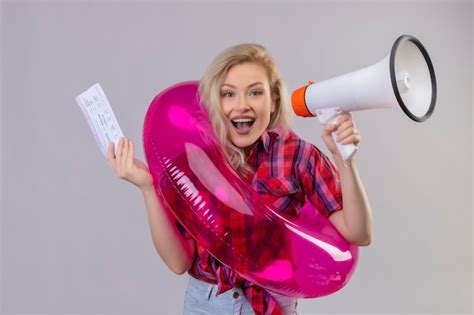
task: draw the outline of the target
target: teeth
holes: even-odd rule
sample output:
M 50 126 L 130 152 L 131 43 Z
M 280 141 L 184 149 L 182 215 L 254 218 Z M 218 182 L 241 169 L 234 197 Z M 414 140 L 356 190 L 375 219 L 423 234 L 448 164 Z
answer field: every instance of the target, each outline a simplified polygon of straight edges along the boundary
M 237 119 L 231 120 L 236 123 L 252 122 L 255 120 L 248 118 L 239 118 L 241 119 Z

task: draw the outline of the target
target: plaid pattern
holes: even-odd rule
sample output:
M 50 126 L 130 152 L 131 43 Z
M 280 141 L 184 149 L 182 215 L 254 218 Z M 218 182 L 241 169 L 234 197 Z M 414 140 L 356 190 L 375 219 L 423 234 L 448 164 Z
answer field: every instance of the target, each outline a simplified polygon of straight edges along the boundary
M 284 215 L 295 217 L 299 215 L 299 210 L 307 199 L 323 216 L 328 217 L 335 211 L 342 209 L 342 194 L 338 172 L 328 157 L 313 145 L 302 140 L 291 130 L 285 131 L 278 128 L 264 132 L 256 145 L 251 151 L 246 161 L 252 168 L 254 172 L 245 179 L 256 190 L 266 203 L 271 204 Z M 197 254 L 193 265 L 187 273 L 200 280 L 218 285 L 216 296 L 234 287 L 241 287 L 256 315 L 272 314 L 273 315 L 282 314 L 280 307 L 273 297 L 264 289 L 246 280 L 229 268 L 223 265 L 216 259 L 201 245 L 197 244 Z M 274 232 L 272 226 L 261 226 L 272 222 L 259 222 L 258 229 L 251 228 L 256 224 L 234 219 L 230 216 L 232 231 L 246 231 L 247 238 L 233 238 L 233 245 L 249 255 L 249 259 L 242 262 L 251 261 L 252 253 L 263 253 L 256 247 L 262 237 L 268 238 L 268 231 Z M 285 233 L 271 233 L 275 247 L 264 251 L 268 257 L 259 257 L 259 265 L 269 262 L 282 249 L 283 239 L 276 239 Z M 191 236 L 178 221 L 177 227 L 184 238 L 191 239 Z

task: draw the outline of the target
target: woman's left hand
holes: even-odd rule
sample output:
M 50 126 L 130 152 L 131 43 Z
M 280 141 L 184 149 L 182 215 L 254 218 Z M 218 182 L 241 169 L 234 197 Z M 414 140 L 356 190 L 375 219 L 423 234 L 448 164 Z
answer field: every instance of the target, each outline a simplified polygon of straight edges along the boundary
M 333 139 L 332 138 L 331 133 L 335 131 L 337 139 L 336 141 L 342 144 L 348 144 L 352 143 L 357 146 L 361 142 L 361 137 L 355 125 L 349 112 L 343 112 L 340 116 L 336 124 L 327 124 L 321 132 L 321 136 L 326 145 L 329 150 L 334 156 L 341 157 L 341 156 Z

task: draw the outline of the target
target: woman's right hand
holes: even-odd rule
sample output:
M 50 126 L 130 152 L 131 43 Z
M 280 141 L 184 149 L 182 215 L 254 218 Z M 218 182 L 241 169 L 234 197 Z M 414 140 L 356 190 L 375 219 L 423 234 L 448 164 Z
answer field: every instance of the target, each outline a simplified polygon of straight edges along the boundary
M 108 152 L 108 161 L 118 177 L 127 181 L 142 189 L 153 186 L 153 178 L 146 165 L 139 160 L 134 158 L 134 146 L 132 141 L 123 137 L 120 140 L 118 145 L 117 156 L 115 156 L 114 142 L 109 143 Z

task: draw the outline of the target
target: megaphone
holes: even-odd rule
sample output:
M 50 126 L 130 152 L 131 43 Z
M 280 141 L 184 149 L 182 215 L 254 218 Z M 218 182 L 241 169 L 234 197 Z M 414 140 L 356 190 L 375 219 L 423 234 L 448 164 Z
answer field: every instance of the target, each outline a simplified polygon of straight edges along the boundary
M 437 90 L 435 74 L 431 60 L 425 48 L 419 40 L 410 35 L 401 35 L 394 43 L 389 54 L 383 59 L 377 63 L 362 69 L 316 83 L 310 82 L 306 85 L 295 90 L 291 98 L 293 109 L 298 116 L 311 117 L 315 116 L 324 124 L 335 124 L 341 113 L 346 112 L 377 108 L 401 108 L 408 117 L 417 122 L 422 122 L 430 117 L 435 107 Z M 352 144 L 342 145 L 336 141 L 335 132 L 332 136 L 344 161 L 350 160 L 358 148 Z

